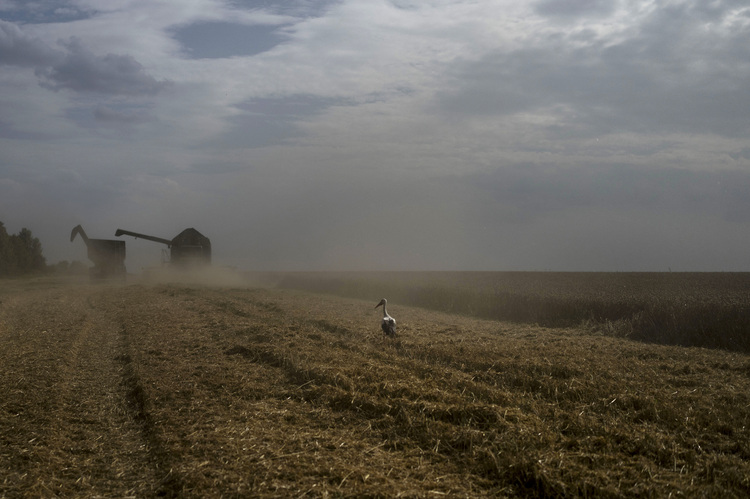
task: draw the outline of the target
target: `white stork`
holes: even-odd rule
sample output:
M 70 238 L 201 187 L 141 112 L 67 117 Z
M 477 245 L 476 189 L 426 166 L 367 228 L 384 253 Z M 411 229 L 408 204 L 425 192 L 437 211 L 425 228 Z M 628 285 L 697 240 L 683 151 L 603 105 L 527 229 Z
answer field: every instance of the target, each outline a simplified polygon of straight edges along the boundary
M 396 332 L 396 323 L 395 319 L 388 315 L 386 308 L 387 301 L 384 297 L 378 304 L 375 308 L 382 306 L 383 308 L 383 318 L 381 323 L 381 327 L 386 336 L 395 336 Z

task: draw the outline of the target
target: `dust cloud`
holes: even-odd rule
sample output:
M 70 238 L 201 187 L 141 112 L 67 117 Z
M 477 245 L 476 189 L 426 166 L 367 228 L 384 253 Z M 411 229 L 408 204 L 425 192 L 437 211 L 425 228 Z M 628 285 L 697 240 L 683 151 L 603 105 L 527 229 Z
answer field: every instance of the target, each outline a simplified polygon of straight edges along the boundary
M 249 282 L 245 274 L 232 267 L 218 266 L 207 266 L 198 268 L 182 269 L 166 267 L 145 269 L 142 273 L 128 276 L 128 283 L 138 282 L 146 284 L 181 284 L 198 285 L 214 287 L 247 287 Z

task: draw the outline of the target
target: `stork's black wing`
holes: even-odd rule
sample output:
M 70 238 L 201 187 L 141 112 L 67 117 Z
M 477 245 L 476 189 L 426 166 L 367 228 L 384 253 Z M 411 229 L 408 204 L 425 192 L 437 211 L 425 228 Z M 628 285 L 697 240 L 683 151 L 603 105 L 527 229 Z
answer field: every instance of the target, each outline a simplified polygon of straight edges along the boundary
M 394 319 L 390 318 L 388 319 L 384 319 L 381 324 L 381 327 L 385 334 L 391 336 L 395 336 L 396 332 L 396 323 Z

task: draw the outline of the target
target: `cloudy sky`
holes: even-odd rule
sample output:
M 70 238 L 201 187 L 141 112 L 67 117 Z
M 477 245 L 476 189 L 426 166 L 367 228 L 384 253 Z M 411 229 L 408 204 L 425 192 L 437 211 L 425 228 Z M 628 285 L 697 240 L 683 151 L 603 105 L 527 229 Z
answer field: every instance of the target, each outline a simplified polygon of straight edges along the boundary
M 12 234 L 26 226 L 41 240 L 48 262 L 86 258 L 82 241 L 69 242 L 70 229 L 80 223 L 93 238 L 113 238 L 117 227 L 169 239 L 191 226 L 211 239 L 215 263 L 248 269 L 483 270 L 750 270 L 750 7 L 745 0 L 535 0 L 341 0 L 0 0 L 0 219 Z M 126 237 L 130 271 L 159 262 L 162 244 Z

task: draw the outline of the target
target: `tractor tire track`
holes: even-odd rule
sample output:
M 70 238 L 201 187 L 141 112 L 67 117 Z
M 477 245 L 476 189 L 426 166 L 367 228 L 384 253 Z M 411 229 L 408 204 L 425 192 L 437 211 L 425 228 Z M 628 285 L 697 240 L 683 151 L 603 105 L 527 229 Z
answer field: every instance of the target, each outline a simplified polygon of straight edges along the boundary
M 146 455 L 137 429 L 124 407 L 117 354 L 117 328 L 107 311 L 111 294 L 109 289 L 85 286 L 64 292 L 56 290 L 19 296 L 15 323 L 6 323 L 22 357 L 9 364 L 9 374 L 15 381 L 5 393 L 18 437 L 9 443 L 10 451 L 27 457 L 5 463 L 13 481 L 30 495 L 84 495 L 141 495 L 148 492 L 147 484 L 153 481 L 150 471 L 143 463 Z M 0 484 L 0 496 L 5 494 Z
M 150 411 L 150 404 L 149 395 L 142 381 L 137 360 L 138 356 L 131 343 L 129 330 L 125 324 L 121 324 L 119 336 L 119 354 L 114 358 L 120 365 L 121 384 L 124 391 L 124 399 L 128 414 L 140 432 L 140 437 L 148 454 L 147 459 L 155 476 L 151 492 L 159 497 L 179 497 L 184 489 L 182 481 L 174 471 L 173 463 L 167 450 L 164 445 L 162 436 L 156 426 Z

